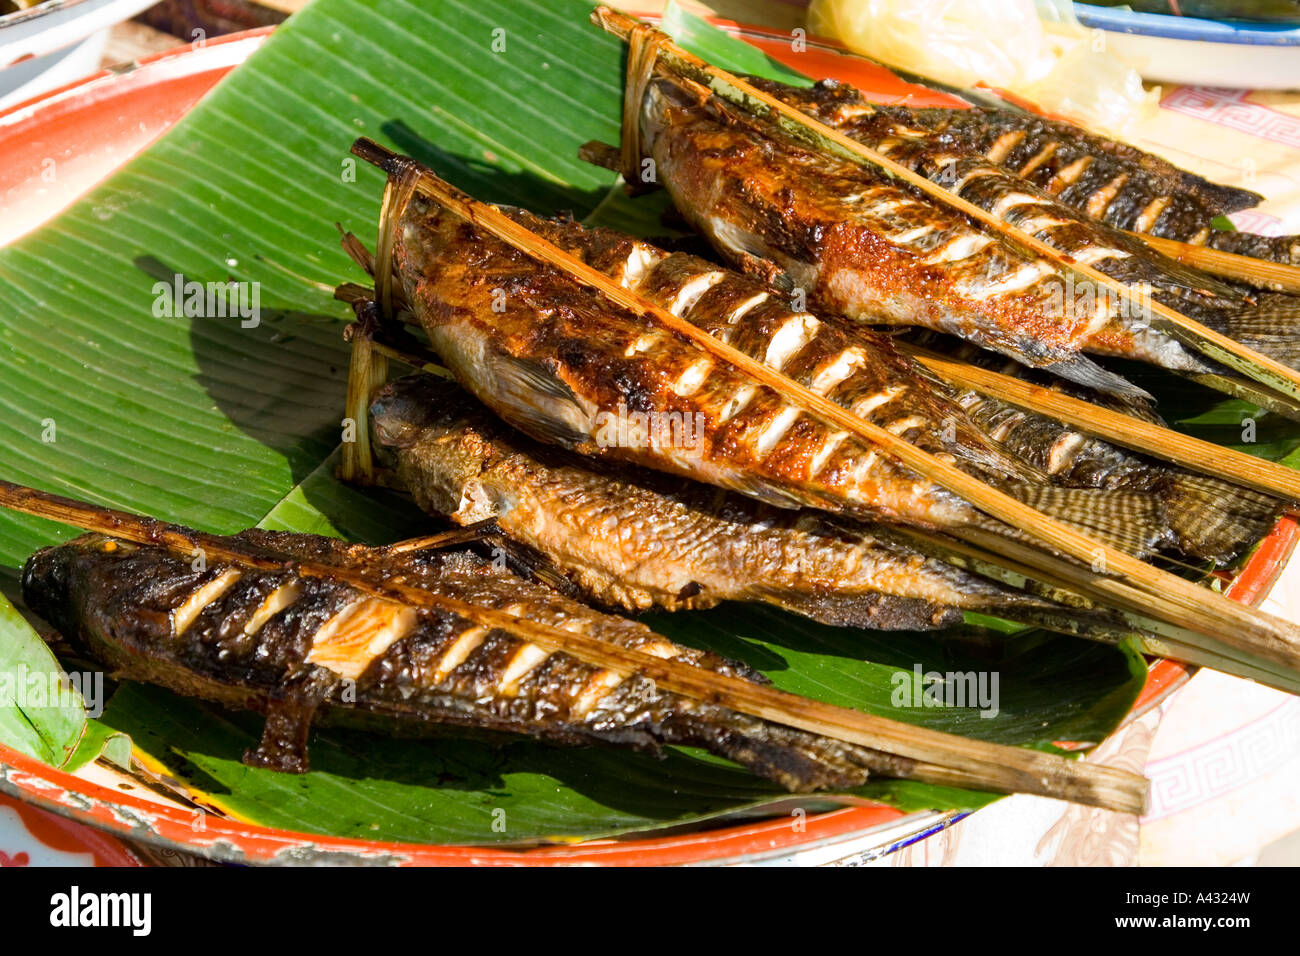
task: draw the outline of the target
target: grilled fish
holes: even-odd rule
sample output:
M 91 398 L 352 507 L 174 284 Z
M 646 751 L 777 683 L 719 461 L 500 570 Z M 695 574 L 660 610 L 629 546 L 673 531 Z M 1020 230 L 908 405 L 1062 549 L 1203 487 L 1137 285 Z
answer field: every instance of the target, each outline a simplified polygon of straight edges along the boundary
M 1213 183 L 1136 147 L 1089 133 L 1075 125 L 1009 109 L 912 108 L 881 105 L 873 108 L 906 128 L 925 131 L 957 154 L 982 157 L 1037 186 L 1060 202 L 1116 228 L 1210 247 L 1243 255 L 1290 264 L 1300 264 L 1300 235 L 1271 237 L 1240 231 L 1215 229 L 1214 218 L 1254 207 L 1264 201 L 1262 196 L 1250 190 Z M 834 87 L 831 81 L 823 82 L 822 89 Z
M 1187 372 L 1222 372 L 1220 367 L 1151 325 L 1142 297 L 1149 296 L 1290 365 L 1300 365 L 1299 300 L 1275 301 L 1263 336 L 1253 300 L 1243 291 L 1153 252 L 1140 241 L 1077 212 L 982 157 L 964 155 L 927 131 L 909 128 L 867 104 L 855 90 L 824 85 L 811 91 L 760 81 L 772 91 L 1055 247 L 1075 262 L 1091 265 L 1128 286 L 1133 295 L 1122 297 L 1075 276 L 1062 267 L 875 170 L 803 149 L 778 131 L 714 98 L 701 104 L 665 79 L 650 84 L 642 112 L 643 140 L 655 161 L 657 174 L 685 216 L 730 260 L 775 282 L 807 289 L 827 308 L 861 322 L 912 325 L 947 332 L 1092 388 L 1136 400 L 1145 394 L 1085 357 L 1083 352 L 1128 357 Z
M 965 501 L 818 419 L 695 344 L 611 304 L 600 295 L 416 196 L 399 217 L 394 253 L 402 294 L 441 358 L 464 387 L 510 424 L 534 438 L 591 455 L 640 464 L 742 493 L 785 508 L 817 507 L 854 518 L 881 519 L 938 528 L 989 527 L 989 520 Z M 1142 554 L 1162 532 L 1159 504 L 1148 494 L 1055 488 L 1026 464 L 996 447 L 916 364 L 900 355 L 882 335 L 843 326 L 794 309 L 765 285 L 686 254 L 671 254 L 621 234 L 512 210 L 505 214 L 643 296 L 881 427 L 975 474 L 1003 485 L 1020 499 Z
M 507 537 L 541 554 L 594 602 L 625 610 L 707 608 L 726 600 L 766 602 L 832 625 L 899 630 L 922 630 L 960 624 L 965 609 L 1036 623 L 1066 614 L 1062 607 L 992 583 L 922 555 L 876 530 L 833 527 L 818 513 L 774 508 L 744 496 L 651 471 L 606 465 L 531 440 L 508 428 L 455 384 L 419 374 L 388 384 L 375 396 L 370 412 L 375 447 L 422 508 L 467 526 L 491 518 Z
M 316 713 L 361 726 L 419 732 L 440 726 L 523 735 L 563 745 L 601 744 L 654 752 L 667 744 L 693 745 L 730 759 L 793 791 L 857 786 L 872 772 L 906 776 L 907 760 L 788 728 L 663 691 L 637 675 L 603 670 L 448 612 L 393 603 L 366 595 L 339 581 L 209 563 L 203 570 L 168 551 L 93 534 L 33 554 L 23 569 L 23 598 L 33 610 L 122 677 L 161 685 L 181 693 L 267 714 L 261 746 L 245 755 L 245 763 L 291 772 L 306 771 L 309 726 Z M 713 671 L 762 682 L 765 678 L 741 664 L 674 644 L 641 624 L 599 613 L 466 552 L 396 553 L 315 536 L 253 530 L 233 538 L 267 556 L 362 568 L 406 584 Z

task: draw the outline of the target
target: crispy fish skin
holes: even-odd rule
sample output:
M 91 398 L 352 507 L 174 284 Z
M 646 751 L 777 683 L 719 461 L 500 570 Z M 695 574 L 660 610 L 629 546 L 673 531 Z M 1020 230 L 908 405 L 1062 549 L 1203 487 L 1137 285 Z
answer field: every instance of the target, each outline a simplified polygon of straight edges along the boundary
M 1213 183 L 1136 147 L 1092 134 L 1070 123 L 1008 109 L 913 108 L 881 105 L 874 109 L 908 127 L 923 129 L 940 139 L 946 147 L 967 156 L 981 156 L 1031 183 L 1062 203 L 1116 228 L 1216 248 L 1242 255 L 1288 264 L 1300 264 L 1300 236 L 1267 236 L 1212 227 L 1215 217 L 1255 207 L 1263 201 L 1263 196 L 1249 190 Z M 827 90 L 844 101 L 861 98 L 833 80 L 818 84 L 819 98 Z
M 178 692 L 268 714 L 262 746 L 245 761 L 290 772 L 307 770 L 306 743 L 310 721 L 317 710 L 372 725 L 416 732 L 439 725 L 524 735 L 563 745 L 608 745 L 656 752 L 665 744 L 693 744 L 730 759 L 793 791 L 857 786 L 873 771 L 906 773 L 908 761 L 777 725 L 659 690 L 645 678 L 603 670 L 451 613 L 378 600 L 337 581 L 210 564 L 200 572 L 184 557 L 94 534 L 33 554 L 23 570 L 23 594 L 28 606 L 123 677 L 160 684 Z M 762 681 L 755 671 L 715 655 L 676 645 L 642 625 L 594 611 L 463 551 L 400 555 L 314 536 L 249 530 L 234 537 L 268 555 L 368 568 L 393 580 L 727 675 Z
M 1089 265 L 1137 292 L 1131 302 L 1053 265 L 1042 279 L 1049 295 L 1034 301 L 1025 301 L 1023 291 L 1002 301 L 1003 313 L 994 317 L 986 307 L 998 298 L 973 294 L 951 305 L 966 317 L 945 323 L 923 309 L 911 323 L 950 332 L 1035 366 L 1035 353 L 1006 335 L 1000 344 L 990 329 L 998 322 L 1030 339 L 1053 334 L 1031 310 L 1042 309 L 1070 335 L 1069 347 L 1087 352 L 1137 359 L 1175 370 L 1205 373 L 1219 367 L 1172 337 L 1152 328 L 1143 299 L 1147 296 L 1292 365 L 1300 363 L 1300 338 L 1295 332 L 1300 300 L 1290 302 L 1291 312 L 1274 309 L 1263 324 L 1247 291 L 1163 256 L 1139 240 L 1092 217 L 977 154 L 954 147 L 949 139 L 919 125 L 906 125 L 895 111 L 876 109 L 851 87 L 823 84 L 808 90 L 757 79 L 754 84 L 1059 250 L 1072 262 Z M 814 161 L 796 163 L 797 172 L 779 181 L 798 196 L 762 193 L 764 178 L 779 175 L 779 165 L 751 149 L 743 149 L 744 159 L 723 160 L 716 148 L 719 135 L 732 145 L 752 139 L 725 106 L 695 107 L 663 82 L 647 96 L 646 129 L 661 131 L 654 156 L 671 160 L 661 174 L 674 197 L 691 203 L 703 230 L 724 246 L 746 218 L 769 248 L 766 256 L 788 271 L 775 223 L 789 231 L 797 218 L 806 227 L 839 209 L 839 229 L 852 231 L 873 245 L 846 251 L 824 241 L 796 259 L 814 259 L 817 294 L 855 318 L 871 322 L 873 301 L 883 291 L 872 259 L 881 243 L 895 252 L 907 245 L 956 242 L 951 223 L 966 221 L 930 200 L 934 221 L 899 232 L 878 210 L 898 216 L 898 200 L 872 186 L 877 201 L 845 201 L 841 191 L 852 179 L 838 163 L 822 162 L 838 189 L 828 192 Z M 957 274 L 976 266 L 992 247 L 972 243 L 973 255 L 953 255 L 941 268 Z M 1001 272 L 990 262 L 973 284 L 986 293 L 998 289 Z M 737 190 L 707 185 L 708 175 L 745 176 Z M 769 143 L 779 156 L 808 154 L 778 138 Z M 829 288 L 845 272 L 857 275 L 858 285 Z M 879 182 L 884 175 L 856 168 L 861 182 Z M 1067 366 L 1053 371 L 1082 382 L 1081 374 Z M 885 321 L 908 321 L 885 304 Z M 707 172 L 690 169 L 691 157 L 702 157 Z M 807 267 L 792 275 L 795 282 L 807 279 Z M 731 120 L 730 132 L 719 132 L 720 120 Z M 891 186 L 896 194 L 909 195 L 903 186 Z M 1077 314 L 1093 319 L 1080 327 Z
M 691 342 L 613 306 L 595 293 L 417 198 L 403 215 L 395 251 L 405 295 L 439 355 L 462 385 L 507 422 L 534 438 L 591 455 L 629 461 L 751 495 L 783 507 L 817 506 L 941 526 L 971 519 L 966 503 L 855 440 L 819 422 Z M 824 394 L 926 449 L 970 468 L 1020 473 L 1025 467 L 998 450 L 967 422 L 961 410 L 932 394 L 925 378 L 887 343 L 871 340 L 866 347 L 837 340 L 787 357 L 787 372 L 811 384 L 819 372 Z M 781 333 L 796 344 L 816 332 L 834 340 L 834 329 L 777 301 L 766 287 L 682 255 L 666 267 L 687 259 L 702 279 L 675 302 L 674 310 L 691 321 L 719 297 L 743 303 L 731 312 L 733 344 L 764 359 Z M 638 291 L 670 256 L 652 246 L 618 234 L 509 211 L 511 217 Z M 654 414 L 690 433 L 690 441 L 679 441 L 633 416 Z
M 421 507 L 465 525 L 492 518 L 508 537 L 542 554 L 594 601 L 627 610 L 707 608 L 726 600 L 766 602 L 832 625 L 917 631 L 959 624 L 964 609 L 1014 616 L 1017 609 L 1045 610 L 1047 602 L 996 585 L 861 530 L 859 534 L 829 527 L 817 514 L 772 508 L 740 495 L 639 469 L 602 468 L 581 457 L 538 444 L 507 428 L 456 385 L 426 376 L 410 376 L 382 388 L 370 408 L 375 444 Z
M 1087 133 L 1072 124 L 1008 110 L 990 109 L 910 109 L 883 107 L 906 121 L 932 129 L 953 145 L 984 156 L 1057 197 L 1060 201 L 1117 228 L 1187 242 L 1281 263 L 1300 264 L 1300 236 L 1267 236 L 1212 227 L 1215 217 L 1255 207 L 1264 199 L 1252 191 L 1213 183 L 1140 149 Z
M 1103 297 L 1077 302 L 1063 298 L 1063 278 L 1056 263 L 975 226 L 962 215 L 930 201 L 880 172 L 804 149 L 713 98 L 701 104 L 689 98 L 665 79 L 650 83 L 642 110 L 642 139 L 655 163 L 656 173 L 682 213 L 735 265 L 808 291 L 828 310 L 864 323 L 920 326 L 953 334 L 1091 387 L 1141 401 L 1147 395 L 1081 354 L 1088 340 L 1120 329 L 1119 306 Z
M 739 492 L 783 508 L 817 507 L 849 518 L 953 529 L 975 526 L 1014 534 L 960 498 L 813 416 L 698 345 L 612 304 L 598 293 L 416 197 L 402 214 L 394 250 L 403 301 L 424 328 L 434 349 L 464 387 L 511 425 L 535 439 L 590 455 L 634 463 Z M 1059 488 L 989 440 L 921 367 L 899 354 L 885 336 L 792 309 L 770 287 L 694 257 L 666 252 L 617 233 L 506 209 L 506 215 L 631 289 L 852 412 L 1039 508 L 1140 555 L 1163 533 L 1157 501 L 1144 494 Z

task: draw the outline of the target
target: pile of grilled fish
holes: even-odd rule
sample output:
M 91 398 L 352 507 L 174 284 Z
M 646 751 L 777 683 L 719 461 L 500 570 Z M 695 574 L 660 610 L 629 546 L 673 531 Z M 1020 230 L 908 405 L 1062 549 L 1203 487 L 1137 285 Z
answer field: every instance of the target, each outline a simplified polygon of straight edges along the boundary
M 855 787 L 873 773 L 907 777 L 909 762 L 662 691 L 637 675 L 606 671 L 455 614 L 378 598 L 336 578 L 299 573 L 295 562 L 321 561 L 728 675 L 763 680 L 742 664 L 676 645 L 638 623 L 597 610 L 702 609 L 727 601 L 761 601 L 834 626 L 918 630 L 951 626 L 970 610 L 1089 636 L 1126 633 L 1118 614 L 942 561 L 925 542 L 1020 533 L 863 441 L 805 412 L 777 390 L 417 194 L 399 212 L 392 248 L 394 306 L 420 328 L 456 383 L 417 374 L 380 388 L 369 407 L 372 443 L 393 480 L 427 510 L 465 526 L 485 522 L 556 574 L 560 590 L 520 577 L 473 552 L 371 548 L 310 536 L 248 531 L 230 540 L 283 568 L 277 572 L 219 563 L 201 568 L 167 550 L 94 534 L 33 555 L 23 572 L 26 604 L 121 675 L 267 714 L 266 732 L 248 762 L 281 770 L 306 770 L 308 730 L 316 717 L 405 730 L 445 726 L 522 734 L 568 745 L 598 743 L 642 749 L 689 743 L 730 759 L 791 790 Z M 506 208 L 506 216 L 632 292 L 883 429 L 1045 513 L 1136 555 L 1227 563 L 1260 538 L 1282 502 L 1121 449 L 1043 417 L 939 380 L 878 327 L 907 326 L 955 336 L 979 347 L 962 358 L 988 365 L 990 352 L 1011 358 L 1025 376 L 1058 376 L 1094 399 L 1154 418 L 1145 393 L 1092 356 L 1122 356 L 1189 373 L 1224 370 L 1110 297 L 1075 295 L 1067 270 L 887 177 L 809 150 L 724 102 L 653 79 L 641 108 L 641 139 L 679 210 L 730 267 L 608 230 Z M 833 82 L 805 89 L 754 81 L 778 97 L 1111 277 L 1292 366 L 1300 364 L 1297 298 L 1227 283 L 1163 257 L 1124 230 L 1148 232 L 1291 263 L 1300 257 L 1300 242 L 1217 232 L 1208 220 L 1251 203 L 1253 194 L 1208 184 L 1152 157 L 1058 124 L 1009 112 L 884 108 Z
M 421 322 L 435 351 L 465 389 L 506 422 L 536 441 L 562 447 L 594 461 L 639 465 L 740 494 L 783 510 L 810 509 L 851 522 L 885 522 L 961 534 L 970 527 L 1016 535 L 956 496 L 847 434 L 806 414 L 785 397 L 642 316 L 612 305 L 597 292 L 472 227 L 429 201 L 416 196 L 401 215 L 394 253 L 403 306 Z M 1228 558 L 1255 539 L 1279 505 L 1266 497 L 1146 461 L 1032 416 L 1009 417 L 1003 408 L 956 393 L 897 350 L 886 336 L 821 313 L 795 310 L 782 294 L 756 280 L 684 253 L 672 253 L 616 232 L 504 209 L 516 221 L 642 296 L 841 406 L 1030 504 L 1141 555 L 1169 548 L 1196 557 Z M 427 458 L 426 464 L 404 463 L 409 485 L 445 484 L 440 511 L 458 511 L 454 477 L 434 475 L 439 468 L 470 468 Z M 380 447 L 421 424 L 413 402 L 377 408 Z M 1199 522 L 1187 516 L 1187 504 L 1194 500 L 1206 506 Z M 690 423 L 689 436 L 656 425 Z M 988 431 L 969 412 L 987 419 Z

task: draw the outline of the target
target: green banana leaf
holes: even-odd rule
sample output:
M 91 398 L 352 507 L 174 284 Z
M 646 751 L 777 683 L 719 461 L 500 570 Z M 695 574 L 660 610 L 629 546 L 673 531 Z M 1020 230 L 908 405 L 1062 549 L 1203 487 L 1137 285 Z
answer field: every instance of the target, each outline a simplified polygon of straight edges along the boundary
M 622 45 L 588 24 L 585 0 L 318 0 L 292 19 L 156 144 L 47 226 L 0 251 L 0 334 L 8 359 L 0 368 L 2 477 L 225 534 L 256 524 L 382 542 L 435 526 L 399 496 L 344 487 L 333 478 L 348 361 L 340 333 L 348 312 L 330 296 L 336 282 L 363 278 L 338 247 L 335 221 L 367 238 L 375 226 L 383 177 L 347 154 L 353 138 L 365 134 L 429 163 L 448 179 L 481 198 L 588 217 L 658 234 L 663 195 L 631 203 L 615 187 L 612 175 L 576 159 L 581 142 L 617 141 L 622 89 Z M 604 750 L 558 750 L 523 740 L 500 749 L 464 739 L 386 740 L 324 728 L 313 735 L 313 772 L 293 778 L 242 766 L 238 755 L 257 737 L 257 720 L 147 687 L 123 685 L 89 727 L 64 714 L 0 712 L 0 740 L 59 764 L 82 739 L 79 762 L 105 745 L 120 760 L 122 734 L 217 803 L 250 820 L 313 832 L 429 842 L 494 843 L 595 836 L 694 822 L 725 813 L 784 813 L 786 797 L 723 761 L 683 748 L 655 757 Z M 924 725 L 1010 744 L 1049 749 L 1054 741 L 1096 742 L 1113 730 L 1141 689 L 1143 661 L 1131 651 L 1032 632 L 1001 634 L 975 628 L 942 637 L 829 629 L 766 608 L 730 608 L 646 619 L 664 635 L 747 660 L 786 689 Z M 898 676 L 921 671 L 994 670 L 1000 675 L 1000 712 L 983 718 L 972 709 L 895 707 Z M 168 292 L 181 280 L 258 282 L 260 322 L 184 315 Z M 0 513 L 0 585 L 16 596 L 16 573 L 32 550 L 76 533 L 47 521 Z M 847 798 L 871 797 L 909 809 L 979 807 L 990 795 L 883 780 Z M 3 658 L 41 662 L 42 651 L 18 623 L 0 615 Z M 728 38 L 685 19 L 688 45 L 725 63 Z M 1293 433 L 1267 445 L 1270 455 L 1295 448 Z

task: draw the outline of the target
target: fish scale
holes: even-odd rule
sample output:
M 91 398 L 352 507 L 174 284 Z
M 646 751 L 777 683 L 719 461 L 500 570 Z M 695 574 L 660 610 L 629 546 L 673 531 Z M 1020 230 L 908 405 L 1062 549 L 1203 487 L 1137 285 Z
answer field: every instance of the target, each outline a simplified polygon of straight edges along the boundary
M 1037 622 L 1068 612 L 1023 593 L 1006 589 L 922 555 L 872 526 L 832 526 L 815 513 L 770 508 L 743 496 L 641 469 L 601 467 L 583 457 L 535 443 L 504 425 L 454 383 L 416 374 L 389 384 L 376 395 L 370 411 L 375 446 L 398 484 L 406 488 L 422 508 L 466 526 L 491 519 L 506 537 L 541 554 L 586 596 L 601 604 L 629 610 L 707 608 L 726 600 L 763 601 L 834 625 L 913 630 L 960 624 L 962 608 Z

